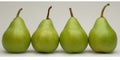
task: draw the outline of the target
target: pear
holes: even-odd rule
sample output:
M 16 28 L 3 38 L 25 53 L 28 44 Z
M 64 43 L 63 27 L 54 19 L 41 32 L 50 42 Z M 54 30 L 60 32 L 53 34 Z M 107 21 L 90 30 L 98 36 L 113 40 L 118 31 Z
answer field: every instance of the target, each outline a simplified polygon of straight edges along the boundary
M 105 8 L 111 4 L 108 4 L 110 3 L 106 4 L 103 8 L 101 12 L 101 15 L 96 21 L 93 28 L 91 30 L 89 34 L 89 41 L 90 47 L 91 47 L 93 51 L 101 53 L 108 53 L 113 52 L 117 44 L 117 37 L 116 33 L 112 28 L 107 21 L 107 20 L 103 15 Z
M 19 9 L 19 10 L 16 16 L 7 29 L 3 35 L 2 42 L 3 47 L 4 47 L 7 52 L 16 53 L 21 53 L 26 51 L 30 44 L 30 35 L 28 30 L 26 26 L 25 25 L 24 21 L 23 20 L 19 15 L 22 9 L 23 8 Z
M 77 20 L 73 15 L 72 10 L 72 8 L 69 8 L 71 16 L 66 24 L 66 25 L 60 35 L 60 43 L 65 52 L 70 53 L 79 53 L 84 51 L 88 44 L 88 39 L 87 35 Z
M 48 10 L 48 11 L 46 19 L 43 19 L 39 25 L 36 31 L 33 33 L 32 38 L 32 45 L 35 50 L 35 51 L 43 53 L 51 53 L 55 51 L 58 46 L 59 41 L 59 37 L 56 31 L 50 18 L 49 19 L 49 14 L 50 10 L 52 7 L 51 5 Z

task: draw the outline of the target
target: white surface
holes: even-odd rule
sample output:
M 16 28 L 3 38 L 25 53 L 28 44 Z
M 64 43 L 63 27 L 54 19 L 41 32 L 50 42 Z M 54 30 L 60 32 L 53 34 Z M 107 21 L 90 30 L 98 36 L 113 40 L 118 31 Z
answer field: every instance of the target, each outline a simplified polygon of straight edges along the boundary
M 55 56 L 59 57 L 60 56 L 64 57 L 65 56 L 69 56 L 73 57 L 73 56 L 77 57 L 82 56 L 82 57 L 91 56 L 101 56 L 105 57 L 108 56 L 112 56 L 117 57 L 115 56 L 120 56 L 120 45 L 119 41 L 120 33 L 120 21 L 119 23 L 120 15 L 120 3 L 114 2 L 109 3 L 111 4 L 105 11 L 104 15 L 107 19 L 109 23 L 113 28 L 116 32 L 118 37 L 118 43 L 116 48 L 114 52 L 110 54 L 106 54 L 94 53 L 89 47 L 88 45 L 87 49 L 82 53 L 74 54 L 69 54 L 64 52 L 60 45 L 59 46 L 55 52 L 53 53 L 48 54 L 36 53 L 32 47 L 33 46 L 30 46 L 26 53 L 16 54 L 14 54 L 6 53 L 2 46 L 1 40 L 2 42 L 2 36 L 4 32 L 8 27 L 10 23 L 16 15 L 18 9 L 22 7 L 23 9 L 23 10 L 20 15 L 24 20 L 27 27 L 30 32 L 31 36 L 33 33 L 37 28 L 39 24 L 42 20 L 46 18 L 47 10 L 50 5 L 54 6 L 53 7 L 51 10 L 50 16 L 59 35 L 63 29 L 70 16 L 69 9 L 71 7 L 73 11 L 75 17 L 77 18 L 81 25 L 83 27 L 87 34 L 89 34 L 90 29 L 92 28 L 94 24 L 96 19 L 100 16 L 100 14 L 102 7 L 107 3 L 101 2 L 60 2 L 27 2 L 10 2 L 4 3 L 6 2 L 0 2 L 0 40 L 1 38 L 0 45 L 0 56 L 24 56 L 22 57 L 31 56 L 46 56 L 44 57 L 50 56 L 55 57 Z

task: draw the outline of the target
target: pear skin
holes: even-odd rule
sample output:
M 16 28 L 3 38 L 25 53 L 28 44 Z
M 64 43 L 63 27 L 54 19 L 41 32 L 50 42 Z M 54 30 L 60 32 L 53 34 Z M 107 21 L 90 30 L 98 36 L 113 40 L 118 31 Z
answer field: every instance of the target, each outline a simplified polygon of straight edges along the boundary
M 42 20 L 42 21 L 38 27 L 37 29 L 32 36 L 32 45 L 35 50 L 35 51 L 40 52 L 47 53 L 51 53 L 55 51 L 58 46 L 59 41 L 59 37 L 53 25 L 52 21 L 49 17 L 49 13 L 51 8 L 53 7 L 51 5 L 48 10 L 47 18 Z
M 116 33 L 109 24 L 106 19 L 103 15 L 103 13 L 106 7 L 110 5 L 109 3 L 105 5 L 102 10 L 101 15 L 96 21 L 93 28 L 91 30 L 89 34 L 89 44 L 93 51 L 103 53 L 109 53 L 113 52 L 116 47 L 117 43 L 117 37 Z
M 60 35 L 60 43 L 65 52 L 70 53 L 76 53 L 83 52 L 84 51 L 88 44 L 88 39 L 87 35 L 79 23 L 77 19 L 73 16 L 72 10 L 70 7 L 70 12 L 71 16 L 65 26 L 63 30 Z
M 23 20 L 19 15 L 19 14 L 22 9 L 22 8 L 18 11 L 17 15 L 11 23 L 3 35 L 2 42 L 3 47 L 4 47 L 7 52 L 18 53 L 20 53 L 25 52 L 28 48 L 30 44 L 30 35 L 28 30 L 26 26 L 25 25 L 24 21 Z

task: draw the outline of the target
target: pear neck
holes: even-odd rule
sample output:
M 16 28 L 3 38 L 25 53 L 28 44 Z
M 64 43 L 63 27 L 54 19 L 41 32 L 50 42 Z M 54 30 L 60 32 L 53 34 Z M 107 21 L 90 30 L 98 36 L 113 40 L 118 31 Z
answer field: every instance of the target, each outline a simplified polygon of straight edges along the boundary
M 24 26 L 25 26 L 23 19 L 20 17 L 16 17 L 18 18 L 13 18 L 15 19 L 11 22 L 10 27 L 13 27 L 20 28 Z
M 97 28 L 101 27 L 102 28 L 106 27 L 104 28 L 109 27 L 110 27 L 110 26 L 107 21 L 106 18 L 102 17 L 101 17 L 97 19 L 95 25 L 93 26 Z M 98 26 L 99 26 L 100 27 L 98 27 Z
M 77 29 L 81 28 L 81 27 L 78 21 L 75 17 L 71 17 L 68 21 L 66 25 L 66 28 L 73 29 Z
M 43 27 L 44 29 L 44 27 L 48 28 L 52 25 L 52 21 L 51 20 L 47 20 L 46 19 L 42 20 L 42 21 L 39 26 L 39 27 Z

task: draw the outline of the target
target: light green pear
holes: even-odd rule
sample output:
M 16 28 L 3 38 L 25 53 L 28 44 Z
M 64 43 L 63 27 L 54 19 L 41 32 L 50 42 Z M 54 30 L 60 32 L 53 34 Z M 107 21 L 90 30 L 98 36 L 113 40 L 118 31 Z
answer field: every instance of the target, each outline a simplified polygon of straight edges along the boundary
M 10 52 L 17 53 L 25 52 L 29 46 L 30 44 L 30 35 L 28 30 L 26 26 L 25 25 L 24 21 L 23 20 L 19 15 L 21 10 L 22 10 L 22 8 L 20 9 L 19 10 L 16 17 L 14 19 L 11 23 L 10 25 L 3 35 L 2 41 L 3 47 L 4 47 L 6 51 Z
M 48 10 L 47 18 L 43 20 L 42 21 L 38 27 L 37 29 L 32 36 L 32 45 L 34 49 L 38 52 L 50 53 L 55 51 L 58 46 L 59 41 L 59 37 L 56 31 L 50 18 L 49 19 L 49 14 L 50 10 L 52 7 L 51 5 Z
M 103 15 L 103 13 L 106 7 L 110 5 L 109 3 L 105 5 L 102 10 L 101 15 L 96 21 L 93 28 L 91 30 L 89 36 L 89 42 L 90 46 L 93 50 L 94 51 L 96 52 L 107 53 L 113 52 L 117 44 L 117 36 L 115 32 L 109 24 L 106 19 Z
M 87 46 L 88 44 L 88 39 L 87 35 L 77 20 L 73 15 L 71 7 L 69 10 L 70 10 L 71 17 L 70 18 L 66 24 L 66 25 L 60 35 L 60 43 L 65 52 L 70 53 L 76 53 L 83 52 Z

